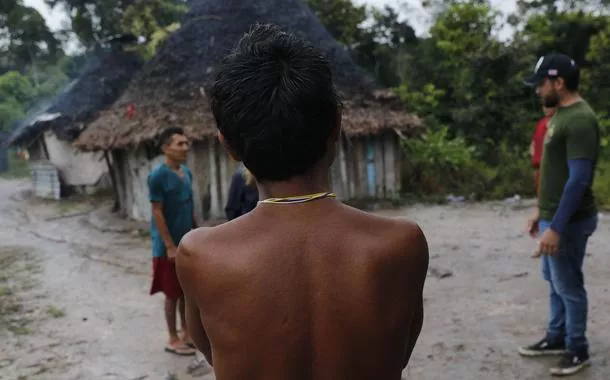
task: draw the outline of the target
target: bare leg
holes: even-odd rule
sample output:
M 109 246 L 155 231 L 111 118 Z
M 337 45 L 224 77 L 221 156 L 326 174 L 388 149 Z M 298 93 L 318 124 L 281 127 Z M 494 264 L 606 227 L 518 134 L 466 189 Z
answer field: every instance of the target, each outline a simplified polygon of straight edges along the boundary
M 167 297 L 165 299 L 165 316 L 167 324 L 169 335 L 169 342 L 170 346 L 174 345 L 180 341 L 177 333 L 176 318 L 177 300 L 173 300 Z
M 178 308 L 180 316 L 181 324 L 181 326 L 183 334 L 182 338 L 184 342 L 185 343 L 190 345 L 193 344 L 188 329 L 186 319 L 185 303 L 185 299 L 184 296 L 181 296 L 178 301 Z
M 176 317 L 176 312 L 178 305 L 178 299 L 173 300 L 166 297 L 165 302 L 165 314 L 169 335 L 169 343 L 165 350 L 172 353 L 180 355 L 194 355 L 195 351 L 193 348 L 186 346 L 184 341 L 180 339 L 177 332 Z
M 178 300 L 178 307 L 180 316 L 181 324 L 181 328 L 185 335 L 188 335 L 187 323 L 186 322 L 185 304 L 185 300 L 184 296 L 181 296 Z

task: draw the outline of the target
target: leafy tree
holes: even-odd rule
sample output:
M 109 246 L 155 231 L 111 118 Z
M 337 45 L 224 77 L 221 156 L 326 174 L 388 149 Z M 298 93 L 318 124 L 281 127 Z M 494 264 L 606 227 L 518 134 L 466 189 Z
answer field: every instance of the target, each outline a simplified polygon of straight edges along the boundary
M 6 131 L 10 130 L 14 122 L 22 119 L 25 115 L 23 108 L 21 104 L 15 100 L 10 98 L 6 99 L 0 99 L 0 131 Z
M 12 71 L 0 76 L 0 99 L 6 100 L 9 99 L 22 103 L 26 102 L 34 96 L 35 91 L 28 77 L 23 75 L 16 71 Z
M 122 33 L 129 32 L 154 40 L 159 38 L 159 32 L 172 30 L 179 19 L 186 9 L 185 0 L 44 0 L 51 7 L 60 6 L 67 10 L 70 16 L 71 30 L 78 38 L 83 46 L 92 47 L 109 37 Z
M 367 14 L 366 6 L 357 6 L 353 4 L 351 0 L 306 0 L 309 6 L 334 38 L 348 47 L 351 48 L 360 43 L 362 31 L 360 28 L 361 24 L 366 20 Z
M 134 0 L 45 0 L 46 4 L 51 7 L 59 6 L 65 9 L 70 18 L 70 24 L 71 30 L 79 40 L 83 46 L 87 47 L 91 46 L 107 37 L 120 33 L 120 27 L 123 14 L 125 9 L 136 1 Z
M 54 60 L 61 51 L 60 43 L 48 28 L 44 19 L 37 10 L 31 7 L 24 6 L 22 0 L 1 0 L 0 5 L 0 73 L 12 69 L 24 67 L 38 60 Z
M 495 145 L 502 139 L 509 138 L 514 142 L 523 143 L 523 133 L 509 134 L 524 109 L 517 99 L 526 99 L 522 82 L 519 75 L 522 65 L 520 55 L 511 46 L 506 46 L 493 36 L 500 25 L 499 14 L 483 1 L 465 1 L 448 4 L 438 16 L 430 30 L 430 37 L 420 42 L 411 59 L 411 74 L 407 81 L 408 95 L 402 95 L 408 99 L 427 98 L 429 93 L 438 94 L 437 90 L 442 90 L 442 96 L 436 100 L 438 106 L 419 108 L 418 102 L 409 103 L 414 111 L 425 117 L 437 121 L 431 125 L 448 126 L 451 136 L 464 136 L 469 144 L 475 144 L 484 159 L 497 161 Z
M 414 30 L 408 23 L 399 20 L 399 16 L 395 9 L 387 6 L 382 9 L 354 5 L 351 0 L 307 0 L 308 4 L 336 40 L 344 44 L 358 64 L 372 73 L 380 84 L 387 87 L 399 85 L 404 79 L 401 75 L 406 62 L 405 55 L 411 53 L 418 40 Z
M 187 6 L 183 3 L 164 0 L 149 0 L 145 2 L 137 2 L 127 7 L 123 16 L 121 23 L 121 27 L 122 31 L 131 33 L 137 36 L 142 36 L 146 38 L 147 42 L 141 49 L 141 53 L 145 59 L 151 58 L 155 53 L 159 45 L 167 36 L 180 27 L 179 18 L 187 12 Z

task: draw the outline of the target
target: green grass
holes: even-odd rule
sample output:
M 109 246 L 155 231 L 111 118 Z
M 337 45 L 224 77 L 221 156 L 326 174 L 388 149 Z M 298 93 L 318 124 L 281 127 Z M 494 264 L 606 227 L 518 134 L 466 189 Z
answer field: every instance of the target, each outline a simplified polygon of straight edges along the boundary
M 28 335 L 32 333 L 32 330 L 27 327 L 23 326 L 19 326 L 15 327 L 16 326 L 12 326 L 8 329 L 16 335 Z
M 27 310 L 26 305 L 28 296 L 28 291 L 32 289 L 37 285 L 36 280 L 36 274 L 42 270 L 42 266 L 36 257 L 32 253 L 32 248 L 15 246 L 5 246 L 0 247 L 0 334 L 4 329 L 16 335 L 27 335 L 33 332 L 31 311 Z
M 7 286 L 0 286 L 0 297 L 7 296 L 9 296 L 13 294 L 13 293 L 12 289 Z
M 65 312 L 63 309 L 53 306 L 49 306 L 47 309 L 47 314 L 54 318 L 61 318 L 65 316 Z

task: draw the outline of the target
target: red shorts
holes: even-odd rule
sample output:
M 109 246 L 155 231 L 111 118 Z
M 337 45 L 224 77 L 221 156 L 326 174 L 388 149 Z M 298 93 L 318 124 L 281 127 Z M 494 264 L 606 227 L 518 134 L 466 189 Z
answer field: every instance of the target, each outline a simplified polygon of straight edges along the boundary
M 153 260 L 153 279 L 150 294 L 151 295 L 162 292 L 170 299 L 178 299 L 183 293 L 177 276 L 174 262 L 168 259 L 168 257 L 155 257 Z

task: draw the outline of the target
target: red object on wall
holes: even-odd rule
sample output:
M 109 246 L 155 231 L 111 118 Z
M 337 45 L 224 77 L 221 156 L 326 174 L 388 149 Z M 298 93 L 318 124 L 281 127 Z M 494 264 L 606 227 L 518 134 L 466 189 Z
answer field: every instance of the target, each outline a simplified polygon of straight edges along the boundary
M 135 106 L 131 103 L 127 105 L 127 108 L 126 115 L 125 115 L 127 119 L 131 119 L 134 116 L 135 112 Z

